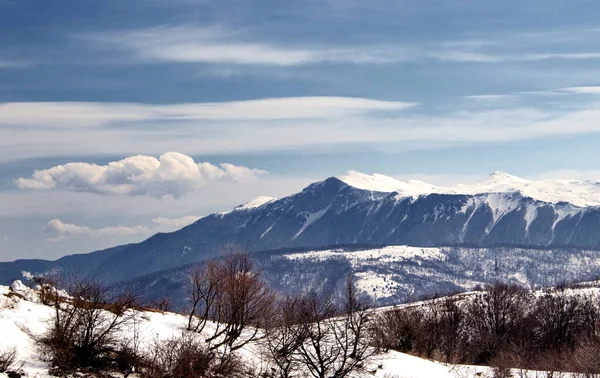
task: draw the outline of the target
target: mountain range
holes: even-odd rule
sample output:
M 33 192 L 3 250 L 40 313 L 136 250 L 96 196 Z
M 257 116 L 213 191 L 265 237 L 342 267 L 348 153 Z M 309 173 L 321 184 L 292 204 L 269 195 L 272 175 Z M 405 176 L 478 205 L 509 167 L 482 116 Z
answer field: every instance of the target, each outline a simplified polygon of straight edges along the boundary
M 573 249 L 593 251 L 600 248 L 600 182 L 555 180 L 529 181 L 501 172 L 495 172 L 485 180 L 473 185 L 458 185 L 454 187 L 437 187 L 417 180 L 401 181 L 382 175 L 368 175 L 351 171 L 343 175 L 313 183 L 300 192 L 281 199 L 262 197 L 223 213 L 211 214 L 178 231 L 157 234 L 142 242 L 82 255 L 69 256 L 53 262 L 38 260 L 22 260 L 0 264 L 0 283 L 27 275 L 55 271 L 79 270 L 91 273 L 109 283 L 123 282 L 185 266 L 219 256 L 224 249 L 234 246 L 250 252 L 293 250 L 299 252 L 335 246 L 390 246 L 476 248 L 488 250 L 495 247 L 530 249 L 564 250 Z

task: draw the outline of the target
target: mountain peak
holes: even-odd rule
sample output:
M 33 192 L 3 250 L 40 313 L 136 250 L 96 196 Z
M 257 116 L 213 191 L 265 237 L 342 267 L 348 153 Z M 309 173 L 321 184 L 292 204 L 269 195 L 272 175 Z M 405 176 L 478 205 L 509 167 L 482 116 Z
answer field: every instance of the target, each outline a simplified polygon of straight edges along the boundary
M 494 172 L 488 176 L 487 181 L 527 181 L 503 171 L 496 171 Z

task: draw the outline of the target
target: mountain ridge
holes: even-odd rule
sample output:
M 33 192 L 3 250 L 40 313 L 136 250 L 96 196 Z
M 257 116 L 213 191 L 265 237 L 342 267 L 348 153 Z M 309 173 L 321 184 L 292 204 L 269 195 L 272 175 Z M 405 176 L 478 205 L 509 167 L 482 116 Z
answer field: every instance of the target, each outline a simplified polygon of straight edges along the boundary
M 600 228 L 600 206 L 579 207 L 564 201 L 552 203 L 527 196 L 521 191 L 511 191 L 509 183 L 517 181 L 530 187 L 532 182 L 499 172 L 494 173 L 485 183 L 503 187 L 507 191 L 472 194 L 448 193 L 430 193 L 420 194 L 392 191 L 396 182 L 419 188 L 433 188 L 419 181 L 402 182 L 382 175 L 367 175 L 351 172 L 341 177 L 332 177 L 311 184 L 299 192 L 277 200 L 263 197 L 224 213 L 211 214 L 175 232 L 157 234 L 139 243 L 126 246 L 102 260 L 89 265 L 95 275 L 112 283 L 212 258 L 231 245 L 250 251 L 273 250 L 285 248 L 318 248 L 330 245 L 350 244 L 403 245 L 422 247 L 445 245 L 470 245 L 476 247 L 487 247 L 498 245 L 537 247 L 573 247 L 589 249 L 600 249 L 600 236 L 594 231 Z M 0 279 L 8 279 L 1 273 L 7 270 L 7 263 L 0 263 Z M 18 271 L 18 264 L 12 263 L 11 273 Z

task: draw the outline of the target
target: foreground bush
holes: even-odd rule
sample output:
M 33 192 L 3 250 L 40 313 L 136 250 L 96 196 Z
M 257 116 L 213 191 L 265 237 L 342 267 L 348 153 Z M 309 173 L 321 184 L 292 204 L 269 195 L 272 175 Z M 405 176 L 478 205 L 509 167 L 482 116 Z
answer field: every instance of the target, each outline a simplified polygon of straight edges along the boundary
M 313 291 L 300 296 L 287 298 L 281 301 L 272 324 L 267 329 L 263 343 L 266 359 L 271 362 L 271 368 L 266 376 L 281 378 L 306 377 L 323 378 L 329 377 L 344 378 L 355 372 L 365 372 L 373 356 L 378 353 L 378 349 L 372 345 L 372 314 L 368 309 L 370 303 L 358 295 L 353 278 L 349 278 L 346 284 L 344 302 L 341 306 L 336 304 L 329 294 Z
M 61 285 L 54 284 L 54 295 L 45 294 L 45 299 L 50 301 L 54 311 L 48 331 L 40 338 L 41 351 L 49 358 L 54 373 L 61 373 L 78 370 L 100 371 L 114 367 L 114 354 L 119 343 L 117 334 L 129 326 L 136 313 L 130 310 L 136 303 L 135 297 L 129 294 L 115 294 L 98 282 L 88 279 L 75 279 Z M 59 295 L 61 287 L 69 293 L 70 297 Z
M 536 297 L 528 291 L 517 286 L 500 283 L 486 287 L 484 291 L 468 297 L 458 296 L 436 299 L 425 303 L 385 312 L 378 315 L 375 327 L 375 341 L 378 346 L 452 363 L 478 364 L 496 366 L 499 372 L 507 368 L 518 368 L 557 371 L 566 371 L 589 374 L 600 374 L 600 312 L 598 308 L 598 298 L 568 292 L 568 288 L 547 291 Z
M 239 358 L 232 353 L 219 353 L 211 350 L 204 344 L 199 343 L 191 333 L 184 333 L 179 337 L 160 342 L 156 342 L 148 355 L 142 359 L 138 372 L 143 376 L 149 378 L 193 378 L 198 377 L 225 378 L 229 377 L 233 378 L 244 377 L 244 367 Z

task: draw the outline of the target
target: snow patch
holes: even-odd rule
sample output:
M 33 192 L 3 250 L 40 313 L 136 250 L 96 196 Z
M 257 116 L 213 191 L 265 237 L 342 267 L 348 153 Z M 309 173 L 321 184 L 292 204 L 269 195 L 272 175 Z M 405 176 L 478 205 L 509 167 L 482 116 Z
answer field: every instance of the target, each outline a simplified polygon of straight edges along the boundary
M 292 240 L 294 240 L 298 238 L 310 225 L 317 221 L 329 210 L 330 206 L 327 207 L 317 212 L 307 214 L 306 219 L 303 225 L 300 229 L 292 238 Z
M 245 204 L 235 207 L 234 210 L 245 210 L 257 208 L 269 203 L 278 200 L 275 198 L 264 196 L 260 196 L 250 201 Z

